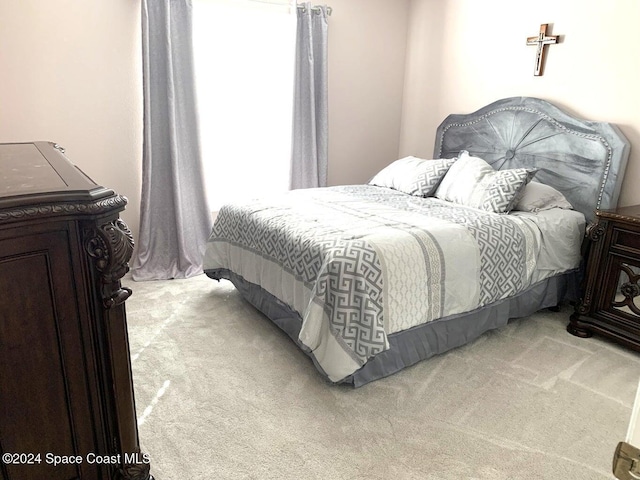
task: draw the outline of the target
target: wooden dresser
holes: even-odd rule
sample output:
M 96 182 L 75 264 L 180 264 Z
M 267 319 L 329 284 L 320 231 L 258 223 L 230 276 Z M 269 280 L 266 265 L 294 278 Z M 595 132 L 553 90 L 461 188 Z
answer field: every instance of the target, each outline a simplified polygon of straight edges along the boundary
M 609 210 L 596 211 L 596 222 L 589 227 L 586 239 L 588 251 L 582 298 L 576 306 L 567 328 L 570 333 L 586 338 L 594 333 L 606 336 L 615 341 L 640 351 L 640 205 Z
M 68 161 L 62 148 L 49 142 L 0 144 L 0 454 L 0 480 L 150 479 L 149 457 L 140 452 L 139 446 L 124 302 L 132 292 L 120 285 L 133 249 L 133 238 L 119 215 L 127 203 L 125 198 L 95 183 Z

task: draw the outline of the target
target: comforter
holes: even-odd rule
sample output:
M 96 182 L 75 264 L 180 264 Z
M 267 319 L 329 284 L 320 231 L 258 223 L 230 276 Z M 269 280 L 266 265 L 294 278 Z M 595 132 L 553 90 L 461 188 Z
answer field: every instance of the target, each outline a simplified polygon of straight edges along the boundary
M 546 275 L 558 273 L 550 270 L 542 276 L 536 268 L 544 238 L 536 224 L 522 216 L 489 213 L 432 198 L 415 197 L 384 188 L 364 185 L 298 190 L 272 198 L 224 206 L 219 213 L 207 245 L 204 264 L 205 271 L 214 278 L 226 278 L 230 272 L 262 288 L 298 313 L 302 321 L 299 341 L 331 381 L 338 382 L 356 371 L 372 357 L 389 348 L 388 335 L 430 321 L 473 310 L 519 293 Z M 579 256 L 568 260 L 567 269 L 577 267 Z

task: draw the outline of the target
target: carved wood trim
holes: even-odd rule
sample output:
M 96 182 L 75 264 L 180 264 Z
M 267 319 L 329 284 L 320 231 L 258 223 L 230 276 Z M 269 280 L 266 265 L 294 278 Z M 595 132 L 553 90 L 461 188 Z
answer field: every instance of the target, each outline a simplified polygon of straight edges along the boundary
M 615 212 L 605 211 L 599 211 L 595 213 L 600 217 L 624 222 L 629 223 L 636 224 L 640 223 L 640 217 L 633 215 L 626 215 Z
M 575 312 L 579 315 L 585 315 L 590 312 L 593 294 L 593 279 L 590 280 L 589 270 L 595 268 L 593 256 L 591 250 L 599 247 L 601 240 L 606 236 L 608 222 L 600 217 L 596 222 L 592 222 L 586 227 L 585 236 L 581 249 L 581 255 L 586 265 L 585 278 L 581 287 L 582 295 L 578 300 L 574 308 Z
M 620 270 L 626 274 L 629 280 L 629 281 L 623 283 L 620 287 L 620 293 L 624 296 L 624 300 L 618 302 L 614 301 L 612 303 L 612 307 L 628 307 L 636 316 L 640 316 L 640 309 L 635 305 L 634 300 L 636 297 L 640 296 L 640 274 L 636 274 L 629 266 L 624 264 L 620 264 Z
M 85 248 L 88 254 L 93 260 L 95 267 L 100 274 L 102 289 L 103 306 L 108 309 L 125 302 L 132 292 L 129 288 L 121 287 L 120 280 L 129 270 L 128 262 L 133 252 L 134 242 L 133 237 L 126 223 L 120 219 L 115 219 L 85 233 Z
M 600 220 L 595 223 L 590 223 L 586 230 L 586 235 L 589 240 L 593 242 L 598 242 L 604 236 L 606 232 L 607 222 L 602 220 Z
M 71 215 L 69 214 L 92 215 L 107 213 L 116 210 L 121 210 L 127 205 L 127 198 L 121 195 L 117 195 L 102 199 L 87 203 L 58 203 L 44 204 L 5 210 L 0 212 L 0 222 L 6 222 L 22 220 L 26 220 L 32 218 L 44 217 L 48 218 L 58 216 Z

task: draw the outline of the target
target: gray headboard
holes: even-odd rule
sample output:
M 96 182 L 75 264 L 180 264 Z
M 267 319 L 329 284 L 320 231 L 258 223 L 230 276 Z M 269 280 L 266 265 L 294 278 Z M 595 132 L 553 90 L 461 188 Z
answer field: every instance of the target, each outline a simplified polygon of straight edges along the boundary
M 523 167 L 539 169 L 534 180 L 553 186 L 564 194 L 575 209 L 583 213 L 589 222 L 593 219 L 595 209 L 616 208 L 630 149 L 629 142 L 615 125 L 603 122 L 587 121 L 575 118 L 544 100 L 528 97 L 515 97 L 499 100 L 471 114 L 453 114 L 448 116 L 438 128 L 433 158 L 450 158 L 458 155 L 462 149 L 489 162 L 496 170 Z

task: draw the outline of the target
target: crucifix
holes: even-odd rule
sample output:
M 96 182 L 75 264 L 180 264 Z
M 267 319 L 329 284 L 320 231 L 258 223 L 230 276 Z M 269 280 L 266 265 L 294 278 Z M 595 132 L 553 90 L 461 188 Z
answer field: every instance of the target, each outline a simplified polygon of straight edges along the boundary
M 536 62 L 534 74 L 536 76 L 541 76 L 543 73 L 543 64 L 545 53 L 545 46 L 548 45 L 558 43 L 558 36 L 548 36 L 546 35 L 548 24 L 541 24 L 539 35 L 535 37 L 527 37 L 527 45 L 537 45 Z

